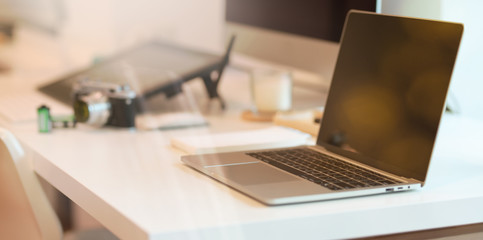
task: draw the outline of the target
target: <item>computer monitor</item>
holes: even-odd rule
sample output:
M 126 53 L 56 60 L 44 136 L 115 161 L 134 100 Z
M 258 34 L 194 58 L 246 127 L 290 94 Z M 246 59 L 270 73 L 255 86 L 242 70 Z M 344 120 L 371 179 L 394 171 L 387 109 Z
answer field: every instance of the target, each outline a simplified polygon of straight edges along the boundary
M 326 88 L 330 82 L 337 57 L 340 37 L 347 12 L 351 9 L 356 9 L 370 11 L 376 11 L 376 0 L 244 0 L 226 0 L 227 36 L 237 35 L 237 41 L 234 47 L 234 52 L 275 63 L 297 68 L 314 73 L 320 77 L 319 82 L 307 79 L 295 79 L 294 84 L 306 85 L 314 89 Z

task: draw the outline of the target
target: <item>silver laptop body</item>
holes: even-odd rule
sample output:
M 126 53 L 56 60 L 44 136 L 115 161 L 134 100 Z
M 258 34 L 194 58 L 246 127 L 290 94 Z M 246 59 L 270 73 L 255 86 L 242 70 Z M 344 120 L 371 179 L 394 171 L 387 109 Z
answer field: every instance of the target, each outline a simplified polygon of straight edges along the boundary
M 463 30 L 462 24 L 385 15 L 352 10 L 347 16 L 338 57 L 316 145 L 290 148 L 184 156 L 181 160 L 187 165 L 268 205 L 275 205 L 323 200 L 411 190 L 420 188 L 424 185 L 439 124 L 442 114 L 453 68 Z M 368 180 L 375 184 L 364 182 L 360 175 L 368 171 L 374 172 L 367 175 L 383 180 Z M 347 168 L 347 162 L 352 172 L 335 172 Z

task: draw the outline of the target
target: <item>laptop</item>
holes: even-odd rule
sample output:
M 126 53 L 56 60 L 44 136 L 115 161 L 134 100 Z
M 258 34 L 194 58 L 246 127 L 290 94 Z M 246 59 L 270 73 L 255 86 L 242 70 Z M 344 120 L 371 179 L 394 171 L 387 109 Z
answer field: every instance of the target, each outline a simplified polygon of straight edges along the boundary
M 385 15 L 358 11 L 349 11 L 344 28 L 338 57 L 324 112 L 315 146 L 305 146 L 277 149 L 184 156 L 181 160 L 187 165 L 268 205 L 275 205 L 306 202 L 420 189 L 425 182 L 440 120 L 445 106 L 446 97 L 463 30 L 463 24 Z
M 163 95 L 167 98 L 174 96 L 182 91 L 181 86 L 184 82 L 199 78 L 203 79 L 210 98 L 219 98 L 224 107 L 224 103 L 218 94 L 217 88 L 224 68 L 228 62 L 235 39 L 233 35 L 223 56 L 189 49 L 158 41 L 150 41 L 112 56 L 93 65 L 61 77 L 45 85 L 39 87 L 40 91 L 66 104 L 72 105 L 75 84 L 81 81 L 102 85 L 127 85 L 136 92 L 137 98 L 141 103 L 137 110 L 141 112 L 156 112 L 164 107 L 156 96 Z M 215 79 L 210 77 L 212 72 L 219 73 Z

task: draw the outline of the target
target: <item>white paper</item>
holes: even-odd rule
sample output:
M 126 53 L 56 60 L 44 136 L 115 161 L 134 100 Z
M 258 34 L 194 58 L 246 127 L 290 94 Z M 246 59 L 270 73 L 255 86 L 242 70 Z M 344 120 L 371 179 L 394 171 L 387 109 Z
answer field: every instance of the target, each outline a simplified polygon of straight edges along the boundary
M 192 154 L 209 153 L 239 151 L 263 149 L 304 145 L 308 143 L 310 135 L 296 130 L 277 126 L 256 130 L 234 132 L 204 135 L 198 136 L 184 136 L 171 139 L 171 146 Z
M 208 124 L 204 117 L 200 114 L 196 113 L 182 112 L 175 112 L 171 113 L 147 114 L 136 117 L 136 126 L 140 129 L 148 130 L 157 129 L 170 129 L 187 127 L 196 126 L 203 126 Z

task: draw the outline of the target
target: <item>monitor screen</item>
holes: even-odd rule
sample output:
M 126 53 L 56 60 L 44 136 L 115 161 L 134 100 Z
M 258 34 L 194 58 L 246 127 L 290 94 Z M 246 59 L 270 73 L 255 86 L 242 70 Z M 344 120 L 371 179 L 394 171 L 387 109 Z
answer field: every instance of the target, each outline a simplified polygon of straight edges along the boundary
M 238 36 L 234 48 L 234 53 L 304 71 L 310 72 L 311 78 L 304 74 L 303 77 L 294 77 L 294 85 L 317 93 L 326 91 L 330 83 L 337 56 L 340 36 L 343 26 L 346 14 L 351 9 L 375 11 L 377 0 L 248 0 L 226 0 L 226 27 L 227 40 L 233 35 Z M 237 63 L 231 61 L 232 65 Z
M 226 0 L 226 20 L 232 22 L 299 35 L 314 38 L 337 42 L 339 41 L 343 26 L 346 14 L 351 9 L 371 11 L 376 11 L 376 0 L 272 0 Z

